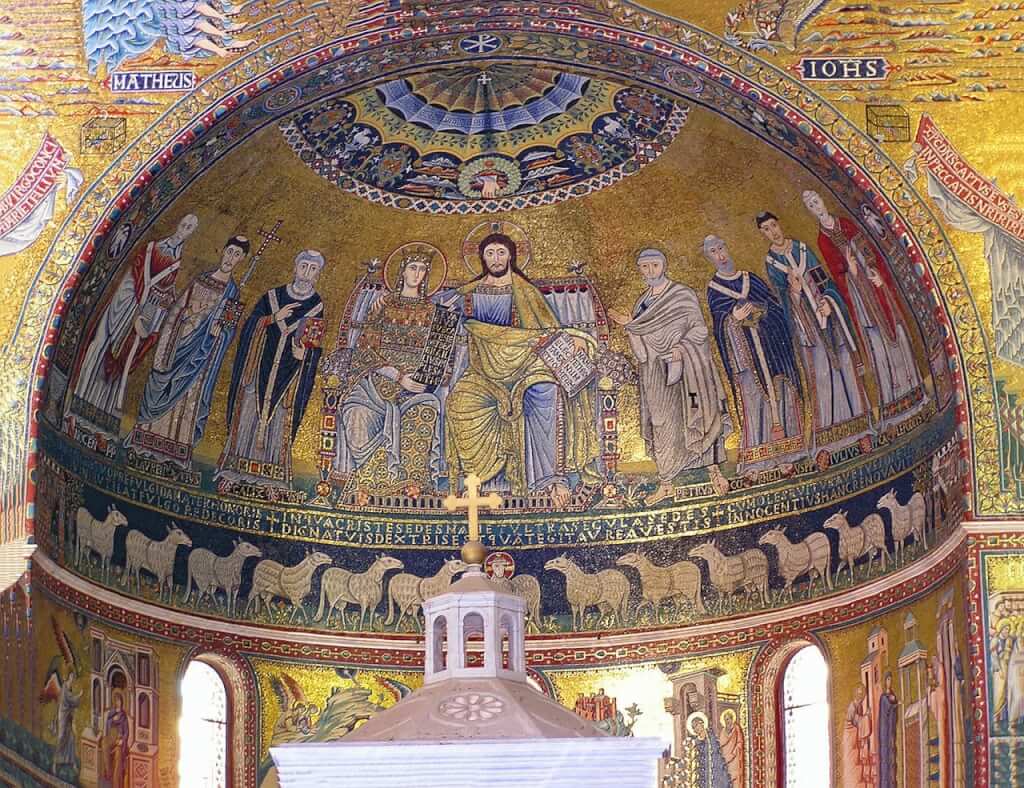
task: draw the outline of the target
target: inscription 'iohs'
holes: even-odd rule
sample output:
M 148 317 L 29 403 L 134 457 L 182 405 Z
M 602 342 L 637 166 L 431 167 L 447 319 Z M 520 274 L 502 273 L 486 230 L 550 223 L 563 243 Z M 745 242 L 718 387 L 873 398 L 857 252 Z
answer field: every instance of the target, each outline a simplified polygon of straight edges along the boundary
M 445 507 L 450 511 L 454 512 L 460 509 L 466 509 L 468 516 L 468 539 L 462 548 L 462 560 L 469 564 L 481 564 L 486 556 L 486 551 L 480 541 L 479 523 L 478 519 L 479 509 L 483 508 L 498 509 L 502 504 L 502 499 L 498 494 L 493 492 L 486 496 L 480 496 L 479 491 L 481 480 L 474 474 L 469 474 L 464 480 L 465 494 L 462 498 L 453 494 L 446 497 L 444 501 Z

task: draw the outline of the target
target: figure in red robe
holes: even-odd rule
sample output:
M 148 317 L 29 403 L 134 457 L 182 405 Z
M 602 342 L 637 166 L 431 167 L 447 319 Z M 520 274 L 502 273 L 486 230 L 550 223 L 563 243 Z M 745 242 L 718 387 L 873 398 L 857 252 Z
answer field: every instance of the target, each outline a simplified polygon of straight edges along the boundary
M 138 251 L 106 303 L 97 311 L 98 317 L 91 329 L 92 335 L 80 360 L 67 408 L 76 420 L 84 421 L 108 436 L 117 437 L 120 426 L 124 396 L 128 378 L 156 342 L 164 318 L 176 295 L 174 284 L 181 262 L 182 247 L 198 226 L 198 219 L 190 214 L 182 218 L 173 234 L 161 240 L 149 242 Z
M 802 193 L 807 210 L 819 220 L 818 246 L 822 257 L 852 317 L 862 347 L 866 352 L 878 383 L 882 422 L 906 415 L 918 409 L 923 402 L 923 390 L 906 329 L 904 317 L 896 297 L 897 288 L 888 267 L 877 250 L 851 220 L 831 215 L 818 192 L 808 190 Z

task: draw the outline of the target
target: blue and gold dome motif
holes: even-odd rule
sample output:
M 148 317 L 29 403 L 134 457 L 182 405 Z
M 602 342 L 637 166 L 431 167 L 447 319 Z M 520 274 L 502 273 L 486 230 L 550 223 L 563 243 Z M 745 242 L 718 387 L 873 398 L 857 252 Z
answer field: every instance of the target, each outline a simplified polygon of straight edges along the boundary
M 492 64 L 450 68 L 441 72 L 396 79 L 342 98 L 332 97 L 287 117 L 280 125 L 286 139 L 307 165 L 345 190 L 389 206 L 434 213 L 483 213 L 549 204 L 600 189 L 638 171 L 663 151 L 684 125 L 689 107 L 643 88 L 628 87 L 561 70 Z

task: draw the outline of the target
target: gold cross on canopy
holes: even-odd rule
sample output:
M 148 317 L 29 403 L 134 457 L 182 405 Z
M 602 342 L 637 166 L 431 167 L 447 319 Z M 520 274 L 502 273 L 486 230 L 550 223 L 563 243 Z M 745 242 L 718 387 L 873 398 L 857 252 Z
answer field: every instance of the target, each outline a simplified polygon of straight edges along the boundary
M 502 503 L 502 499 L 498 494 L 493 492 L 486 496 L 479 496 L 479 489 L 482 481 L 474 474 L 470 474 L 464 479 L 465 494 L 462 498 L 453 494 L 446 497 L 444 501 L 445 507 L 450 511 L 454 512 L 460 509 L 466 509 L 468 514 L 469 531 L 467 546 L 470 542 L 478 544 L 480 538 L 478 517 L 479 509 L 484 508 L 498 509 Z

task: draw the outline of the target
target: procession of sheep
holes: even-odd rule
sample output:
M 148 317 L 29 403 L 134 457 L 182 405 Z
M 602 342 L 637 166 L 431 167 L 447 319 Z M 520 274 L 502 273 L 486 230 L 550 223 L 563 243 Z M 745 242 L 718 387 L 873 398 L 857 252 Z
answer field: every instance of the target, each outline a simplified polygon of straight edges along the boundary
M 713 538 L 689 548 L 686 559 L 661 566 L 639 551 L 628 552 L 615 559 L 616 567 L 587 572 L 566 554 L 547 560 L 543 570 L 563 575 L 571 630 L 678 622 L 704 616 L 753 609 L 795 599 L 797 581 L 806 577 L 805 594 L 808 599 L 817 583 L 821 590 L 836 589 L 844 576 L 851 586 L 859 564 L 868 577 L 877 559 L 882 570 L 905 561 L 906 542 L 912 537 L 919 550 L 927 547 L 926 508 L 923 495 L 917 491 L 902 505 L 893 489 L 878 499 L 876 510 L 852 526 L 844 509 L 830 514 L 822 524 L 823 528 L 794 543 L 779 526 L 763 532 L 757 543 L 762 546 L 727 555 Z M 188 548 L 187 576 L 180 602 L 198 609 L 206 599 L 214 612 L 237 616 L 244 568 L 249 559 L 256 559 L 242 616 L 277 623 L 317 622 L 329 627 L 337 618 L 342 629 L 403 631 L 420 629 L 423 600 L 444 590 L 466 566 L 457 557 L 446 560 L 435 575 L 423 577 L 406 571 L 402 560 L 381 553 L 364 573 L 332 565 L 321 574 L 318 598 L 313 593 L 316 570 L 334 563 L 330 555 L 310 549 L 290 567 L 264 556 L 259 548 L 236 537 L 229 555 L 219 556 L 204 548 L 192 549 L 192 540 L 176 525 L 168 525 L 162 539 L 151 539 L 137 529 L 126 533 L 124 567 L 113 566 L 116 531 L 129 526 L 126 516 L 111 504 L 102 520 L 94 517 L 84 505 L 76 512 L 73 556 L 79 570 L 95 570 L 98 578 L 108 583 L 113 570 L 122 586 L 142 594 L 145 574 L 154 580 L 158 602 L 174 602 L 174 568 L 179 548 Z M 507 582 L 527 602 L 527 626 L 534 631 L 558 631 L 557 616 L 541 616 L 541 587 L 536 577 L 520 573 Z M 776 573 L 782 583 L 771 584 L 769 554 L 763 547 L 773 547 L 777 557 Z M 320 604 L 311 618 L 304 602 L 311 597 Z M 711 600 L 703 591 L 702 568 L 704 563 Z M 836 532 L 837 548 L 834 555 L 828 531 Z M 882 512 L 890 514 L 889 541 Z M 355 608 L 351 622 L 347 619 L 350 605 Z

